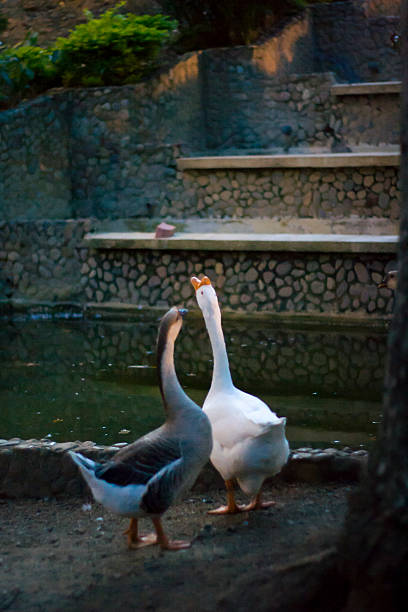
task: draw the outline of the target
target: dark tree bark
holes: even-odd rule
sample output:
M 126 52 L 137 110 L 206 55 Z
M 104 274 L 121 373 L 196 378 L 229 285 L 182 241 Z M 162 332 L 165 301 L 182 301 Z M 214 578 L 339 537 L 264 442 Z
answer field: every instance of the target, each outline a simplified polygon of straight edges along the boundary
M 378 441 L 370 459 L 367 476 L 358 493 L 351 502 L 339 551 L 341 572 L 348 582 L 346 601 L 342 612 L 392 612 L 407 609 L 408 573 L 408 0 L 403 0 L 401 27 L 401 52 L 404 64 L 401 127 L 401 171 L 402 193 L 399 257 L 399 272 L 394 315 L 388 342 L 388 363 L 385 383 L 383 423 Z

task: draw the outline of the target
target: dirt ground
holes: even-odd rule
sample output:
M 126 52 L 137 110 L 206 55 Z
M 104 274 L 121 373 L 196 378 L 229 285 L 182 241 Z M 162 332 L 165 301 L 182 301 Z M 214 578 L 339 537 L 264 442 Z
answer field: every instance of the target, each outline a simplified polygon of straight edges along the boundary
M 347 498 L 355 485 L 330 485 L 280 484 L 266 487 L 265 498 L 275 500 L 277 504 L 266 510 L 226 517 L 210 516 L 207 511 L 225 500 L 222 489 L 199 495 L 194 494 L 169 510 L 163 521 L 166 532 L 175 539 L 193 539 L 191 548 L 180 551 L 161 551 L 156 545 L 135 551 L 128 550 L 123 532 L 129 522 L 106 511 L 100 505 L 84 499 L 46 500 L 0 500 L 0 609 L 14 612 L 111 611 L 119 609 L 138 611 L 143 610 L 193 612 L 208 612 L 219 609 L 237 610 L 240 606 L 234 601 L 240 598 L 239 585 L 252 575 L 256 578 L 266 569 L 289 564 L 301 564 L 303 559 L 327 551 L 334 546 L 347 508 Z M 145 518 L 140 523 L 142 532 L 151 530 L 151 522 Z
M 0 0 L 0 11 L 9 21 L 7 30 L 0 35 L 0 39 L 7 45 L 12 45 L 22 41 L 28 32 L 38 34 L 38 44 L 46 46 L 54 42 L 58 36 L 66 36 L 77 25 L 86 21 L 84 14 L 85 9 L 90 10 L 95 17 L 118 4 L 120 0 Z M 161 8 L 155 0 L 128 0 L 124 10 L 141 14 L 148 12 L 158 12 Z

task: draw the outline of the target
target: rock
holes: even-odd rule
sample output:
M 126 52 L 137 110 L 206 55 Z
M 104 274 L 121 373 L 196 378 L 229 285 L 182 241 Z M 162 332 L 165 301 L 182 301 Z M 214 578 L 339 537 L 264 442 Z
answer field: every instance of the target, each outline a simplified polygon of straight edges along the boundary
M 155 238 L 168 238 L 173 236 L 175 232 L 176 227 L 172 225 L 162 222 L 156 228 L 155 234 Z

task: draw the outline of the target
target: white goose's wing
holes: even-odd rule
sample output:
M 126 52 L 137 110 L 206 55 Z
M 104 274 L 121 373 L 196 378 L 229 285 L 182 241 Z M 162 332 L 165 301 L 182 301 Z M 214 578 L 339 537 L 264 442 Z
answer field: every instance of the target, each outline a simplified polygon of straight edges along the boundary
M 246 494 L 253 495 L 258 491 L 265 477 L 276 474 L 287 460 L 289 449 L 285 434 L 286 418 L 280 418 L 268 408 L 266 404 L 257 398 L 235 388 L 233 393 L 218 393 L 204 403 L 204 409 L 207 413 L 212 424 L 214 445 L 210 459 L 225 481 L 235 477 Z
M 214 438 L 222 446 L 230 448 L 248 438 L 255 438 L 262 435 L 281 421 L 262 400 L 235 388 L 227 393 L 219 392 L 213 396 L 208 396 L 204 404 L 203 409 L 209 417 L 212 425 Z

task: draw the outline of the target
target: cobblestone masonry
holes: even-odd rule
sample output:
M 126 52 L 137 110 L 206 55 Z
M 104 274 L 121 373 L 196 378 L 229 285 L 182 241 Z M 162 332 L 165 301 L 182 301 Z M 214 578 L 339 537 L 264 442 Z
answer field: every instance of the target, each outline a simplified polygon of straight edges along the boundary
M 347 397 L 358 399 L 362 396 L 378 400 L 382 391 L 386 353 L 386 335 L 373 331 L 363 333 L 323 330 L 297 330 L 280 327 L 276 322 L 253 320 L 234 321 L 225 316 L 223 324 L 233 378 L 248 391 L 276 395 L 309 395 L 312 401 L 298 404 L 296 408 L 285 407 L 296 420 L 306 425 L 314 423 L 320 427 L 351 431 L 365 428 L 367 409 L 360 411 L 352 400 L 335 405 L 332 390 L 344 389 Z M 32 356 L 30 347 L 35 346 L 35 359 L 47 371 L 56 371 L 52 384 L 56 405 L 60 405 L 66 395 L 67 380 L 72 380 L 73 362 L 76 376 L 86 379 L 87 386 L 95 384 L 95 396 L 98 392 L 98 374 L 105 372 L 106 379 L 134 380 L 157 387 L 156 354 L 157 316 L 135 318 L 130 321 L 105 321 L 85 320 L 71 324 L 62 321 L 49 326 L 42 326 L 40 335 L 35 324 L 29 324 L 26 320 L 3 323 L 0 332 L 5 362 L 25 364 Z M 182 384 L 195 389 L 208 389 L 211 383 L 212 365 L 212 354 L 207 332 L 201 315 L 195 318 L 190 311 L 177 342 L 176 358 L 177 368 Z M 16 430 L 28 437 L 30 429 L 25 429 L 18 413 L 9 408 L 8 420 Z M 326 411 L 321 410 L 322 397 L 313 402 L 312 393 L 317 390 L 332 400 Z M 96 416 L 109 420 L 102 401 L 95 409 Z M 26 373 L 28 387 L 34 389 L 32 369 Z M 50 424 L 38 414 L 38 425 L 46 429 Z M 224 312 L 225 301 L 220 294 L 221 306 Z M 186 305 L 186 299 L 175 304 Z M 134 363 L 143 367 L 133 369 Z
M 264 253 L 231 253 L 139 251 L 110 251 L 102 250 L 90 252 L 84 249 L 80 252 L 83 260 L 81 284 L 87 301 L 100 303 L 112 301 L 137 304 L 166 306 L 181 303 L 196 307 L 189 283 L 190 276 L 204 273 L 215 279 L 215 283 L 225 307 L 248 312 L 260 311 L 289 312 L 342 313 L 346 312 L 385 315 L 392 312 L 391 292 L 387 289 L 376 289 L 385 271 L 395 265 L 395 258 L 388 255 L 363 255 Z
M 175 192 L 170 204 L 164 203 L 160 210 L 160 214 L 178 217 L 268 217 L 281 216 L 314 217 L 345 216 L 356 215 L 360 217 L 378 216 L 395 220 L 399 219 L 399 202 L 400 196 L 398 174 L 398 168 L 337 168 L 331 169 L 309 168 L 295 169 L 215 170 L 211 171 L 199 170 L 184 171 L 177 174 L 183 186 L 179 193 Z
M 208 53 L 207 63 L 215 93 L 211 94 L 211 85 L 206 100 L 206 129 L 208 149 L 219 149 L 221 153 L 229 149 L 268 149 L 278 147 L 289 150 L 294 147 L 324 146 L 334 151 L 364 145 L 399 144 L 399 94 L 358 95 L 339 97 L 332 95 L 330 89 L 335 82 L 335 76 L 330 73 L 308 74 L 290 74 L 283 77 L 276 77 L 255 68 L 252 62 L 244 62 L 243 58 L 231 56 L 228 63 L 219 51 Z
M 91 442 L 69 442 L 58 444 L 47 441 L 31 440 L 24 441 L 17 438 L 12 440 L 0 440 L 0 496 L 10 498 L 32 497 L 39 498 L 65 495 L 78 496 L 88 496 L 89 494 L 83 480 L 66 450 L 76 450 L 95 460 L 103 460 L 113 456 L 119 447 L 100 447 Z M 331 448 L 325 449 L 302 448 L 291 455 L 279 478 L 289 481 L 321 482 L 338 480 L 349 481 L 358 480 L 366 464 L 367 452 L 363 450 L 353 451 L 348 448 L 341 450 Z M 207 463 L 194 486 L 193 491 L 201 492 L 223 485 L 218 474 L 211 465 Z M 29 465 L 29 474 L 26 470 Z
M 91 229 L 91 220 L 75 221 L 57 221 L 9 222 L 0 222 L 0 298 L 22 298 L 39 301 L 44 300 L 56 301 L 75 300 L 82 301 L 79 283 L 81 262 L 78 257 L 77 248 L 85 233 Z
M 348 390 L 351 396 L 360 397 L 363 392 L 367 398 L 369 388 L 373 398 L 378 398 L 382 392 L 386 353 L 386 343 L 383 335 L 372 333 L 355 335 L 336 332 L 282 330 L 270 322 L 251 324 L 226 319 L 223 324 L 232 375 L 248 390 L 277 394 L 282 393 L 300 394 L 311 393 L 317 388 L 323 393 L 331 394 L 334 385 Z M 83 339 L 83 354 L 95 371 L 111 363 L 110 371 L 123 374 L 131 363 L 154 365 L 157 321 L 142 327 L 115 325 L 104 322 L 88 327 L 87 337 Z M 212 354 L 207 332 L 202 319 L 195 320 L 189 315 L 178 340 L 177 362 L 182 382 L 190 387 L 209 389 L 211 381 L 212 364 Z M 359 410 L 351 402 L 350 406 L 341 405 L 340 412 L 336 417 L 334 409 L 329 410 L 330 427 L 336 428 L 336 418 L 340 428 L 358 429 L 366 423 L 366 413 L 360 415 Z M 320 408 L 309 405 L 300 407 L 295 418 L 305 424 L 317 423 L 324 428 L 327 424 Z M 152 377 L 151 383 L 156 385 L 156 371 L 147 370 L 144 377 L 150 372 Z M 220 302 L 223 309 L 226 302 L 221 295 Z
M 1 297 L 18 299 L 86 302 L 116 302 L 165 307 L 182 302 L 196 308 L 189 281 L 190 276 L 204 272 L 214 278 L 225 306 L 233 310 L 252 311 L 328 313 L 361 313 L 383 316 L 392 313 L 392 295 L 388 289 L 376 289 L 385 271 L 395 266 L 395 258 L 391 255 L 369 255 L 248 252 L 231 253 L 223 252 L 202 252 L 95 250 L 79 248 L 84 234 L 90 227 L 90 220 L 52 223 L 42 222 L 1 224 L 0 231 L 2 240 L 0 281 Z
M 379 2 L 376 9 L 375 3 L 355 1 L 329 4 L 319 4 L 313 8 L 313 24 L 315 40 L 315 59 L 318 70 L 335 70 L 339 78 L 345 81 L 377 81 L 395 79 L 400 79 L 402 73 L 400 53 L 393 49 L 390 43 L 390 36 L 399 30 L 399 3 L 395 2 L 383 3 Z M 381 14 L 381 3 L 386 13 Z
M 71 198 L 71 179 L 69 159 L 69 131 L 66 118 L 68 106 L 64 96 L 51 97 L 45 96 L 13 110 L 0 112 L 0 219 L 25 218 L 66 218 L 71 216 L 70 202 Z

